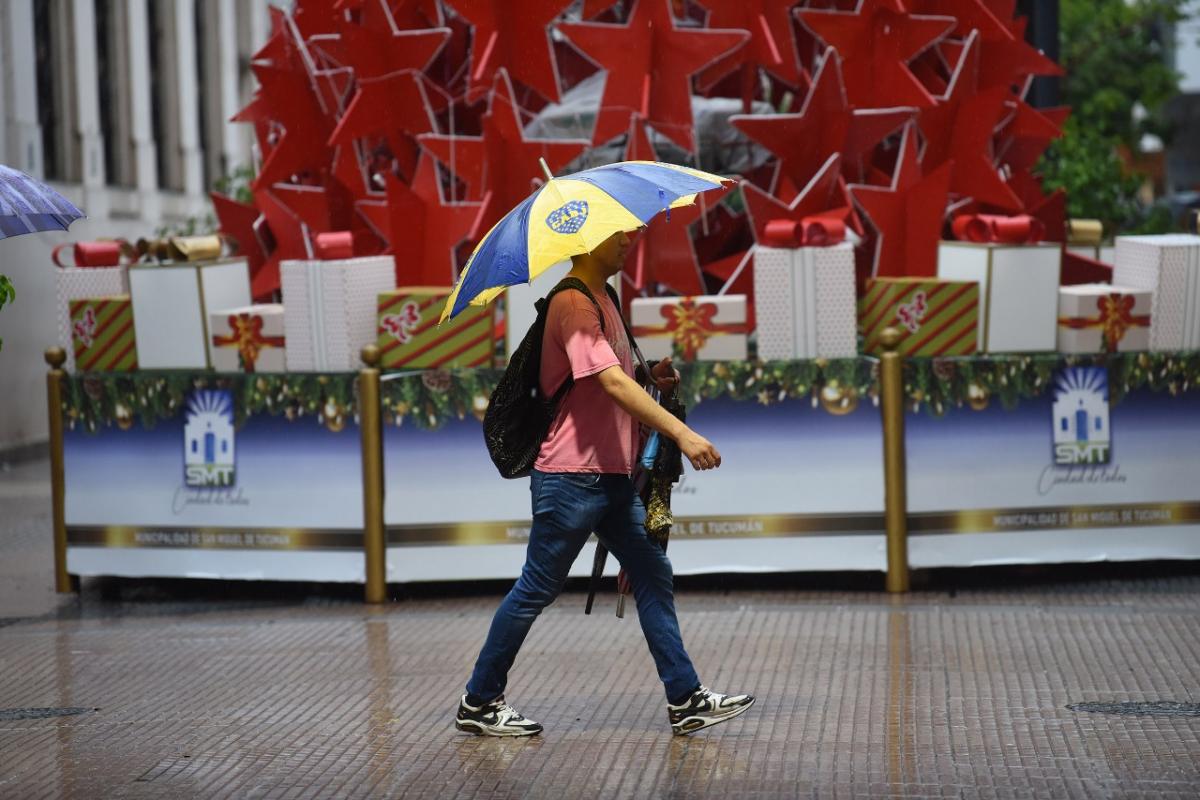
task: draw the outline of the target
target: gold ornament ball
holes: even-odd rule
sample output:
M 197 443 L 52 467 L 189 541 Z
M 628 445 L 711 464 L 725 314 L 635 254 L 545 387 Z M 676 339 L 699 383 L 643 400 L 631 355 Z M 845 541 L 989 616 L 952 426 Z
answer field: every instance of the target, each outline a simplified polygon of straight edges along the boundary
M 331 417 L 327 416 L 325 419 L 325 425 L 329 431 L 337 433 L 342 431 L 345 426 L 345 418 L 340 414 Z
M 851 414 L 857 407 L 859 398 L 857 392 L 851 387 L 843 387 L 836 381 L 830 381 L 821 389 L 819 397 L 820 405 L 829 413 L 836 416 Z
M 990 395 L 987 389 L 975 383 L 970 383 L 967 388 L 967 401 L 970 407 L 976 411 L 982 411 L 988 408 L 990 399 Z
M 489 399 L 483 395 L 478 395 L 473 398 L 472 405 L 472 413 L 475 418 L 482 422 L 489 404 Z
M 118 427 L 122 430 L 128 430 L 132 427 L 133 419 L 130 409 L 121 403 L 117 403 L 114 408 L 114 419 Z

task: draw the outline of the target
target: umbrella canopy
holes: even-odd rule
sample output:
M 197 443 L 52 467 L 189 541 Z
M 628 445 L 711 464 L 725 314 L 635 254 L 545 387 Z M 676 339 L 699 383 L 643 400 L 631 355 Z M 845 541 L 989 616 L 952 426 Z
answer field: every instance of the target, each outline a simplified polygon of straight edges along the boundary
M 15 169 L 0 164 L 0 239 L 39 231 L 66 230 L 72 222 L 87 216 L 58 193 L 44 184 Z
M 695 203 L 696 194 L 722 188 L 728 179 L 706 172 L 663 162 L 629 161 L 598 167 L 551 180 L 504 216 L 483 238 L 468 261 L 442 313 L 442 321 L 471 305 L 485 305 L 511 285 L 529 282 L 551 266 L 576 255 L 590 252 L 616 232 L 636 230 L 662 211 Z

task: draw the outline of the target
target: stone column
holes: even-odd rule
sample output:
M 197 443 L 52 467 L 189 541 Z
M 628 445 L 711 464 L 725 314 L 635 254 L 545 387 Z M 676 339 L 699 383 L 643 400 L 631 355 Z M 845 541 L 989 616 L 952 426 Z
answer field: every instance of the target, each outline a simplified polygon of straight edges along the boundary
M 91 217 L 98 219 L 108 217 L 108 199 L 104 189 L 106 183 L 103 138 L 101 127 L 98 99 L 95 8 L 93 0 L 71 0 L 72 32 L 64 41 L 68 46 L 73 66 L 72 80 L 74 84 L 73 155 L 77 158 L 78 170 L 74 177 L 84 186 L 84 206 Z
M 33 0 L 7 0 L 0 4 L 0 57 L 0 80 L 3 84 L 4 146 L 0 153 L 5 163 L 40 179 L 44 174 L 41 133 L 37 110 L 36 59 L 34 48 Z
M 200 145 L 197 83 L 195 26 L 194 22 L 195 0 L 175 0 L 173 7 L 174 12 L 173 29 L 175 39 L 173 53 L 177 66 L 176 72 L 177 80 L 172 88 L 177 97 L 178 129 L 179 136 L 177 144 L 182 180 L 182 189 L 187 195 L 197 196 L 204 192 Z
M 217 80 L 212 84 L 218 91 L 219 103 L 213 104 L 220 118 L 215 128 L 221 132 L 220 142 L 213 142 L 212 146 L 219 147 L 224 156 L 224 171 L 228 172 L 251 163 L 250 141 L 239 128 L 250 127 L 230 122 L 231 117 L 239 111 L 244 104 L 240 92 L 240 63 L 237 3 L 233 0 L 216 0 L 216 23 L 213 31 L 219 55 Z
M 143 0 L 126 0 L 126 16 L 129 72 L 130 127 L 135 168 L 135 181 L 140 200 L 142 218 L 156 224 L 161 216 L 157 159 L 157 146 L 153 131 L 150 71 L 152 67 L 150 60 L 149 36 L 154 35 L 148 28 L 146 4 Z

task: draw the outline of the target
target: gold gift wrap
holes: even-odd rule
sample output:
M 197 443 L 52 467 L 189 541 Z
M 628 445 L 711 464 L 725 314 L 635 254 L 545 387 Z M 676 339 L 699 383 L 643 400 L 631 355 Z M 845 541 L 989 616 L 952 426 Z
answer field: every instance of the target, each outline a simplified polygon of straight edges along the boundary
M 1100 220 L 1092 219 L 1077 219 L 1067 221 L 1067 244 L 1072 245 L 1082 245 L 1095 246 L 1101 244 L 1103 240 L 1103 225 Z
M 159 239 L 139 239 L 136 246 L 137 254 L 160 261 L 177 261 L 188 262 L 212 260 L 221 258 L 225 241 L 221 235 L 211 235 L 170 237 Z

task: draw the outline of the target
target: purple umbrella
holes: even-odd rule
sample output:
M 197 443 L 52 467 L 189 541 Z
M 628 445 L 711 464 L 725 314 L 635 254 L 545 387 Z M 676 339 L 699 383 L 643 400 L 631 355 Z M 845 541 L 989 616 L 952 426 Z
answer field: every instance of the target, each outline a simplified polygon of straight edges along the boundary
M 0 164 L 0 239 L 39 231 L 66 230 L 72 222 L 87 215 L 51 188 L 17 170 Z

